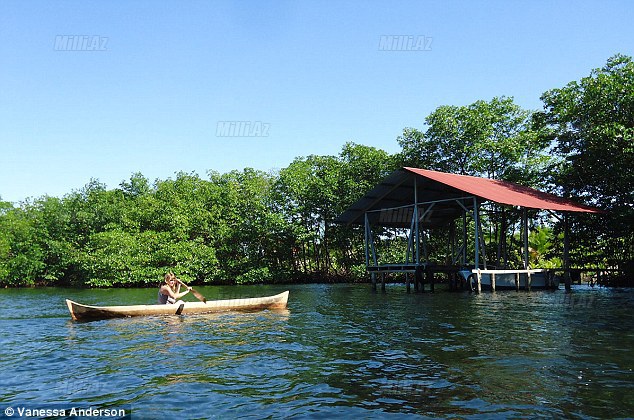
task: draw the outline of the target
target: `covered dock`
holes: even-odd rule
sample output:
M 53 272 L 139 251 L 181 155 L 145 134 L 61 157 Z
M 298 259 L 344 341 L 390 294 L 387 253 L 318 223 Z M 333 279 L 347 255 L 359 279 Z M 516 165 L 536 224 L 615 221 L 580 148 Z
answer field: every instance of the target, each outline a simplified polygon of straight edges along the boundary
M 434 273 L 443 272 L 453 276 L 468 269 L 477 285 L 476 291 L 480 291 L 483 276 L 487 276 L 494 291 L 496 276 L 514 274 L 515 285 L 518 290 L 523 279 L 524 288 L 531 290 L 531 275 L 542 271 L 530 267 L 528 239 L 529 231 L 528 210 L 546 210 L 563 222 L 567 231 L 567 216 L 569 212 L 602 213 L 599 209 L 579 204 L 561 197 L 509 182 L 478 177 L 454 174 L 416 168 L 404 167 L 393 172 L 348 208 L 335 222 L 347 225 L 364 225 L 365 262 L 376 290 L 376 276 L 381 275 L 383 290 L 385 273 L 405 273 L 407 288 L 410 292 L 410 277 L 414 277 L 416 291 L 427 282 L 433 290 Z M 497 205 L 502 213 L 509 208 L 521 211 L 522 267 L 508 268 L 506 259 L 503 269 L 488 264 L 482 226 L 482 207 Z M 380 262 L 377 253 L 375 231 L 377 227 L 399 230 L 402 240 L 406 241 L 406 250 L 401 261 Z M 429 261 L 426 230 L 444 226 L 449 234 L 447 240 L 449 251 L 446 259 L 441 263 Z M 569 245 L 567 232 L 564 233 L 564 272 L 569 269 L 568 260 Z M 498 252 L 504 253 L 507 244 L 505 239 Z M 507 227 L 501 226 L 501 231 L 505 233 Z M 569 288 L 569 276 L 565 276 Z

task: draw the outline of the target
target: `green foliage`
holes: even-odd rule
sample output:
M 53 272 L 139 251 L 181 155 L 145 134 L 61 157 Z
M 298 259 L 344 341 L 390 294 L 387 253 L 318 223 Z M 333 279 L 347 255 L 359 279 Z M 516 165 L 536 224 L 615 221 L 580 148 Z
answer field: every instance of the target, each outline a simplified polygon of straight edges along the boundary
M 396 169 L 394 158 L 382 150 L 353 143 L 346 143 L 339 156 L 310 156 L 306 158 L 297 158 L 291 165 L 280 172 L 272 190 L 272 197 L 275 210 L 286 224 L 285 237 L 293 272 L 305 277 L 316 273 L 323 277 L 332 276 L 350 276 L 350 267 L 363 261 L 363 234 L 361 229 L 336 225 L 331 222 L 352 203 L 363 195 L 385 176 Z
M 154 243 L 155 238 L 144 235 L 133 235 L 129 233 L 116 230 L 94 233 L 90 239 L 90 248 L 86 254 L 82 255 L 83 268 L 88 277 L 87 286 L 110 286 L 114 284 L 124 285 L 129 284 L 137 284 L 141 281 L 153 280 L 160 277 L 160 273 L 148 271 L 153 267 L 149 264 L 152 254 L 157 251 L 158 244 Z
M 274 282 L 274 277 L 267 267 L 261 267 L 259 268 L 251 269 L 251 270 L 236 277 L 235 284 L 245 284 L 266 283 L 270 283 Z
M 30 215 L 20 209 L 7 210 L 0 220 L 0 255 L 4 257 L 0 263 L 0 271 L 4 276 L 3 283 L 10 286 L 35 285 L 45 274 L 45 255 L 41 239 Z
M 548 268 L 559 268 L 563 266 L 563 263 L 560 257 L 556 256 L 554 252 L 554 242 L 562 239 L 556 235 L 551 227 L 542 226 L 530 231 L 528 236 L 530 265 L 531 267 Z
M 404 165 L 448 172 L 506 180 L 532 186 L 539 186 L 540 174 L 549 162 L 548 149 L 549 143 L 540 136 L 531 123 L 531 112 L 522 109 L 514 103 L 512 98 L 497 97 L 488 102 L 479 101 L 467 106 L 440 106 L 425 119 L 427 130 L 422 132 L 412 128 L 406 128 L 398 141 L 402 148 L 401 158 Z
M 598 238 L 604 255 L 602 262 L 610 266 L 634 259 L 634 144 L 634 63 L 631 57 L 617 55 L 610 58 L 603 68 L 593 70 L 588 77 L 570 83 L 562 88 L 551 90 L 543 94 L 544 111 L 537 114 L 535 120 L 540 125 L 543 137 L 556 143 L 555 150 L 559 158 L 558 165 L 552 168 L 553 183 L 560 186 L 559 192 L 567 196 L 578 197 L 593 205 L 608 210 L 608 214 L 600 219 L 581 216 L 572 219 L 574 243 L 582 249 L 594 248 Z M 579 255 L 580 251 L 572 249 L 573 255 Z

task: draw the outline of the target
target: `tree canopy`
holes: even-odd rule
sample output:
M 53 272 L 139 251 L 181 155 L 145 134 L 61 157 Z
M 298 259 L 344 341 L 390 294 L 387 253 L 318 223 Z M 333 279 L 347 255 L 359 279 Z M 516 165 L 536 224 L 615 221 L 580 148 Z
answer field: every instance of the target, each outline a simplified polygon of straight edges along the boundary
M 401 157 L 405 165 L 466 175 L 481 176 L 494 179 L 501 179 L 539 187 L 542 172 L 550 160 L 548 149 L 549 144 L 534 127 L 531 120 L 532 113 L 516 105 L 511 97 L 495 97 L 489 102 L 481 100 L 466 106 L 440 106 L 425 119 L 427 129 L 423 132 L 413 128 L 407 128 L 397 140 L 402 148 Z
M 609 59 L 604 67 L 593 70 L 589 76 L 569 83 L 566 87 L 551 90 L 543 94 L 544 110 L 535 114 L 534 119 L 541 128 L 542 136 L 553 143 L 559 160 L 550 172 L 554 185 L 558 185 L 558 192 L 566 196 L 575 197 L 606 210 L 607 214 L 601 219 L 582 217 L 578 219 L 577 240 L 583 243 L 586 250 L 596 247 L 597 238 L 604 251 L 596 257 L 597 261 L 604 261 L 613 266 L 634 260 L 634 63 L 631 57 L 616 55 Z

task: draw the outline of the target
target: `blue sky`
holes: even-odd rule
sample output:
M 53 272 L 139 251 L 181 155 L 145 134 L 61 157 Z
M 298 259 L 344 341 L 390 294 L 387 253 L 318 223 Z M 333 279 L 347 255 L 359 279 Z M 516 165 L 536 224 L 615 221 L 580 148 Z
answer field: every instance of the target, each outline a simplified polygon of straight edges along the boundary
M 195 172 L 205 178 L 207 170 L 223 172 L 250 167 L 267 171 L 287 167 L 296 156 L 337 154 L 348 140 L 377 147 L 392 153 L 399 151 L 396 139 L 405 127 L 423 128 L 424 118 L 440 105 L 464 105 L 498 96 L 511 96 L 526 109 L 541 109 L 540 94 L 584 77 L 616 53 L 634 56 L 634 2 L 630 1 L 233 1 L 2 1 L 0 8 L 0 198 L 14 202 L 46 194 L 60 197 L 96 178 L 112 189 L 138 171 L 151 180 L 173 178 L 177 171 Z M 380 48 L 381 37 L 410 36 L 414 44 L 422 40 L 424 48 Z M 237 131 L 219 131 L 218 124 L 248 122 L 247 136 L 236 137 Z M 66 44 L 63 37 L 76 37 L 87 41 Z

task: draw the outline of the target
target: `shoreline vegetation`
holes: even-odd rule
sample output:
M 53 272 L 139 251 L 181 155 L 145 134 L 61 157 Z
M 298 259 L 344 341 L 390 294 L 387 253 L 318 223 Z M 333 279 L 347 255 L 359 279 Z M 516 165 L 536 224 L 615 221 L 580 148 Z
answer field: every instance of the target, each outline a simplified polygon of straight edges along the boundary
M 634 235 L 634 171 L 630 170 L 634 161 L 634 63 L 631 57 L 618 54 L 609 59 L 604 67 L 592 70 L 589 76 L 542 94 L 543 111 L 525 111 L 506 96 L 462 106 L 440 106 L 424 119 L 424 129 L 405 128 L 397 140 L 401 150 L 393 155 L 377 148 L 351 142 L 345 144 L 339 155 L 298 157 L 286 168 L 269 173 L 248 168 L 223 174 L 209 170 L 205 179 L 194 173 L 178 172 L 174 179 L 150 181 L 139 172 L 110 190 L 96 179 L 60 198 L 45 196 L 13 204 L 0 200 L 0 287 L 59 286 L 84 287 L 154 287 L 167 271 L 173 271 L 186 282 L 195 285 L 273 283 L 300 283 L 319 278 L 321 282 L 363 282 L 369 279 L 364 267 L 363 228 L 337 225 L 332 222 L 348 206 L 395 169 L 406 166 L 506 180 L 550 192 L 606 210 L 605 216 L 570 215 L 571 266 L 622 270 L 629 285 L 633 285 Z M 531 265 L 537 267 L 560 267 L 562 221 L 537 212 L 530 228 Z M 441 226 L 426 232 L 430 261 L 447 262 L 446 229 Z M 388 259 L 402 255 L 406 246 L 401 235 L 390 229 L 383 229 L 377 251 Z M 486 240 L 487 255 L 496 255 L 496 236 L 491 229 Z M 521 254 L 513 251 L 506 260 L 519 263 Z
M 240 283 L 230 280 L 210 282 L 200 282 L 192 281 L 191 285 L 200 286 L 222 286 L 245 285 L 290 285 L 313 284 L 370 284 L 370 277 L 353 278 L 342 276 L 334 276 L 332 275 L 324 277 L 317 275 L 313 275 L 302 278 L 292 278 L 284 280 L 256 281 L 245 283 Z M 31 284 L 7 285 L 0 285 L 0 288 L 8 289 L 57 287 L 75 289 L 79 290 L 83 289 L 100 288 L 106 289 L 110 288 L 121 289 L 131 289 L 135 288 L 148 289 L 159 288 L 163 280 L 159 278 L 141 282 L 120 283 L 104 286 L 95 286 L 91 285 L 87 282 L 74 284 L 54 283 L 49 283 L 45 281 L 38 283 Z

